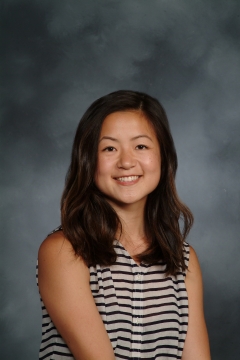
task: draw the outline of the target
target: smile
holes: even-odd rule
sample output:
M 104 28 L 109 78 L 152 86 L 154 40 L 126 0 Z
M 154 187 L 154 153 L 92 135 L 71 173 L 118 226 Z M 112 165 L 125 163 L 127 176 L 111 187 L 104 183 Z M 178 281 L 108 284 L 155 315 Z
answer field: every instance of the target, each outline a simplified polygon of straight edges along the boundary
M 129 182 L 137 180 L 140 176 L 129 176 L 125 177 L 122 177 L 116 178 L 116 180 L 124 182 Z

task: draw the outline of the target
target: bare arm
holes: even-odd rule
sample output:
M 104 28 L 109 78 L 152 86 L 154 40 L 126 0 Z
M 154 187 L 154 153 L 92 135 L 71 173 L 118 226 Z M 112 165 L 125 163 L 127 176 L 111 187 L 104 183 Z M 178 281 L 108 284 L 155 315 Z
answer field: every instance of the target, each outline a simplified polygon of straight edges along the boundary
M 61 231 L 49 236 L 42 244 L 39 250 L 38 263 L 39 261 L 39 287 L 41 296 L 51 318 L 76 360 L 113 360 L 115 359 L 111 343 L 101 318 L 94 301 L 89 284 L 89 270 L 82 260 L 75 256 L 71 245 L 64 237 Z
M 210 352 L 209 343 L 206 325 L 204 317 L 203 304 L 203 293 L 202 278 L 200 266 L 194 249 L 190 247 L 190 255 L 189 268 L 186 277 L 185 281 L 188 295 L 189 303 L 189 319 L 188 330 L 184 347 L 182 358 L 182 360 L 211 360 Z

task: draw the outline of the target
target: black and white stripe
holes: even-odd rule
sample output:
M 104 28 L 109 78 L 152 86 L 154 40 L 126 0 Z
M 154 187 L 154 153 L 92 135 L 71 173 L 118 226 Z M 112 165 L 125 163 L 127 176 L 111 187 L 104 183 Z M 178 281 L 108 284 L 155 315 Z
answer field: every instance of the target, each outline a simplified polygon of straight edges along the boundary
M 100 266 L 90 267 L 90 285 L 95 302 L 103 320 L 114 350 L 116 359 L 181 359 L 188 323 L 188 299 L 185 284 L 185 272 L 180 272 L 175 276 L 165 276 L 165 266 L 162 262 L 152 265 L 142 264 L 138 266 L 119 242 L 115 241 L 115 249 L 118 255 L 117 262 L 109 267 Z M 74 359 L 65 343 L 52 322 L 41 299 L 43 315 L 42 338 L 39 359 L 50 359 L 54 360 L 67 359 Z M 185 262 L 188 267 L 189 255 L 189 245 L 184 243 Z

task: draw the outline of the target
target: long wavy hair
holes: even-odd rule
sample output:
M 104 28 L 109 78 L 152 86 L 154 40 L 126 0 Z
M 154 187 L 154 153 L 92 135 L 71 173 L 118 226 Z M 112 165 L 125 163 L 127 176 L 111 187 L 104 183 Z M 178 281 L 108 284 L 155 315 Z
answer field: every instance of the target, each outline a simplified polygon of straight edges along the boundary
M 98 99 L 89 107 L 81 119 L 76 132 L 72 150 L 71 163 L 66 178 L 65 188 L 61 199 L 61 218 L 64 235 L 71 243 L 77 256 L 81 256 L 88 266 L 98 264 L 107 266 L 113 264 L 116 260 L 116 254 L 113 244 L 117 231 L 121 226 L 121 222 L 117 214 L 106 199 L 104 194 L 95 186 L 94 181 L 97 164 L 98 145 L 101 128 L 104 120 L 109 114 L 119 111 L 125 111 L 134 110 L 143 113 L 154 128 L 160 146 L 161 158 L 161 178 L 158 185 L 154 191 L 148 195 L 145 207 L 144 220 L 145 232 L 149 246 L 145 251 L 137 256 L 138 260 L 150 264 L 162 261 L 166 264 L 166 270 L 167 274 L 175 275 L 178 271 L 183 271 L 187 268 L 184 261 L 183 244 L 193 222 L 193 217 L 188 207 L 181 202 L 176 191 L 175 178 L 177 167 L 177 156 L 166 113 L 158 100 L 146 94 L 133 91 L 121 90 L 109 94 Z

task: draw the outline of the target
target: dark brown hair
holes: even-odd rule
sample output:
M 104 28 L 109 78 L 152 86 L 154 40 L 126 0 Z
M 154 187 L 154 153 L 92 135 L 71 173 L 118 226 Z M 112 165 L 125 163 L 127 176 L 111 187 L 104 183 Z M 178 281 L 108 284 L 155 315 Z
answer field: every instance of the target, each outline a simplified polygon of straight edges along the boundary
M 145 233 L 149 242 L 148 250 L 138 255 L 138 260 L 151 264 L 163 259 L 166 264 L 166 272 L 173 275 L 179 271 L 186 269 L 183 252 L 183 243 L 193 223 L 193 217 L 189 209 L 180 201 L 176 191 L 175 178 L 177 167 L 177 157 L 166 114 L 160 103 L 152 97 L 144 93 L 121 90 L 109 94 L 97 100 L 87 109 L 78 126 L 75 137 L 72 152 L 71 163 L 67 174 L 65 187 L 61 202 L 61 218 L 64 235 L 71 243 L 77 256 L 81 256 L 87 265 L 110 265 L 117 261 L 113 243 L 117 229 L 121 228 L 121 223 L 117 214 L 107 201 L 104 194 L 95 186 L 94 180 L 97 163 L 98 142 L 103 121 L 110 114 L 115 112 L 132 110 L 141 111 L 152 124 L 159 142 L 161 155 L 161 178 L 157 187 L 148 197 L 145 208 Z

